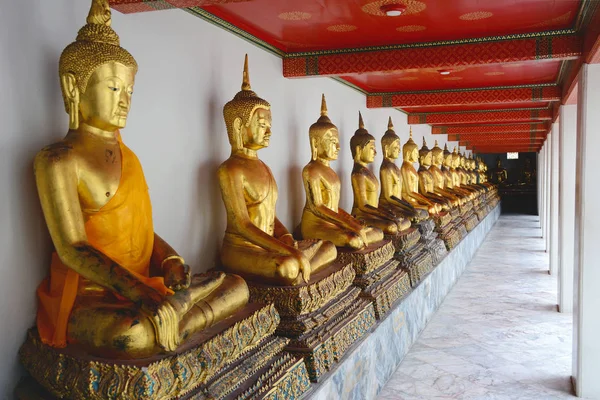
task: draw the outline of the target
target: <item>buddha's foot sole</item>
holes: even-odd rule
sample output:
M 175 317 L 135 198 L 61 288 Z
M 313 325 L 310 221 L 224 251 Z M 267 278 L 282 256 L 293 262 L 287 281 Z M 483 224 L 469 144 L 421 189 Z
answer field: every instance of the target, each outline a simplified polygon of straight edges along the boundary
M 366 299 L 358 298 L 338 316 L 317 329 L 298 339 L 292 339 L 286 349 L 290 353 L 304 358 L 311 382 L 317 382 L 340 361 L 348 349 L 369 332 L 376 322 L 375 311 L 371 302 Z

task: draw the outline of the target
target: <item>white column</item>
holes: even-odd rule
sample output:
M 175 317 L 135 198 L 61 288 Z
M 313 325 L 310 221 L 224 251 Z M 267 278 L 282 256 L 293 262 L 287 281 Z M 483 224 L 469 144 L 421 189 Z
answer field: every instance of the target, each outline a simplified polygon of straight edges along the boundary
M 559 253 L 558 304 L 560 312 L 568 313 L 573 311 L 573 287 L 574 235 L 575 201 L 576 142 L 577 134 L 577 105 L 563 105 L 560 109 L 559 156 L 559 233 L 558 243 Z
M 573 318 L 574 336 L 573 340 L 574 352 L 573 374 L 577 396 L 595 399 L 600 399 L 600 208 L 597 203 L 600 198 L 600 177 L 598 173 L 598 157 L 597 153 L 600 148 L 600 135 L 598 131 L 600 124 L 600 64 L 584 64 L 579 75 L 577 111 L 577 151 L 576 172 L 574 249 L 575 289 Z
M 544 237 L 544 202 L 544 189 L 544 161 L 545 145 L 542 145 L 538 157 L 538 168 L 537 172 L 538 188 L 538 194 L 539 204 L 538 213 L 540 220 L 540 226 L 542 234 L 542 237 Z
M 550 226 L 551 194 L 551 166 L 552 142 L 552 133 L 549 133 L 547 137 L 546 144 L 547 149 L 546 150 L 545 165 L 546 163 L 545 172 L 545 180 L 546 184 L 545 193 L 546 200 L 545 215 L 545 224 L 546 228 L 545 241 L 545 251 L 549 253 L 550 241 Z
M 559 256 L 558 237 L 560 228 L 558 215 L 559 199 L 558 183 L 559 173 L 559 125 L 558 121 L 552 125 L 551 151 L 550 162 L 551 173 L 550 177 L 551 181 L 550 188 L 550 225 L 549 234 L 550 270 L 550 275 L 554 275 L 558 274 Z

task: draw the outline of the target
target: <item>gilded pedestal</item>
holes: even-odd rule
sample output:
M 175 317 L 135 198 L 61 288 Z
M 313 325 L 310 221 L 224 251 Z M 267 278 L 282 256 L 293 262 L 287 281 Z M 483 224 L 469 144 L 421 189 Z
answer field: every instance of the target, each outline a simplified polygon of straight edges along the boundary
M 380 320 L 387 314 L 394 304 L 407 294 L 410 290 L 410 278 L 407 271 L 400 269 L 400 262 L 393 259 L 396 251 L 393 243 L 388 240 L 373 244 L 361 250 L 352 250 L 345 248 L 338 248 L 338 261 L 344 263 L 352 263 L 356 274 L 353 284 L 361 289 L 360 297 L 369 300 L 374 306 L 376 318 Z M 414 236 L 412 232 L 408 234 Z
M 285 350 L 304 358 L 311 380 L 317 381 L 335 365 L 343 356 L 347 348 L 366 334 L 375 323 L 375 312 L 370 301 L 359 298 L 360 290 L 351 286 L 355 278 L 355 271 L 350 263 L 335 263 L 312 275 L 309 282 L 294 286 L 272 286 L 249 282 L 250 296 L 252 301 L 273 303 L 281 316 L 281 321 L 275 333 L 290 340 Z
M 180 398 L 233 399 L 275 398 L 275 394 L 288 398 L 298 398 L 311 387 L 304 363 L 298 358 L 282 351 L 288 343 L 287 339 L 273 336 L 279 322 L 279 316 L 273 305 L 263 305 L 252 303 L 233 316 L 193 336 L 175 352 L 143 359 L 129 360 L 108 360 L 89 356 L 73 345 L 63 349 L 56 349 L 42 344 L 35 329 L 30 330 L 26 341 L 20 350 L 21 361 L 32 377 L 51 394 L 59 398 L 78 399 L 176 399 Z

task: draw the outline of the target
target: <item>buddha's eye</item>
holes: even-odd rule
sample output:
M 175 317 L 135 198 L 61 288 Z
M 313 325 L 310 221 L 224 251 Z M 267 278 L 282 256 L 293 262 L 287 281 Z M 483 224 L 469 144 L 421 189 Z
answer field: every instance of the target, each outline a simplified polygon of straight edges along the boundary
M 117 92 L 119 89 L 115 87 L 110 86 L 108 87 L 109 89 L 110 90 L 114 92 Z

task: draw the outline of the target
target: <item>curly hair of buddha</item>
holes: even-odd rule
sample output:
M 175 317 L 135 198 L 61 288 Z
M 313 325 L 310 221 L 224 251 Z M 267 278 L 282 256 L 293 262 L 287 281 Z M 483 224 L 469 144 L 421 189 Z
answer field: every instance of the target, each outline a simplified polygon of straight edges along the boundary
M 61 77 L 67 74 L 72 74 L 75 78 L 80 93 L 85 93 L 89 79 L 97 68 L 105 64 L 112 62 L 120 63 L 137 71 L 138 67 L 137 63 L 131 54 L 120 46 L 120 40 L 118 35 L 111 27 L 111 15 L 107 2 L 100 0 L 95 0 L 92 4 L 86 25 L 79 31 L 75 42 L 68 45 L 61 54 L 59 64 L 59 76 Z M 68 112 L 67 95 L 62 88 L 66 111 Z

